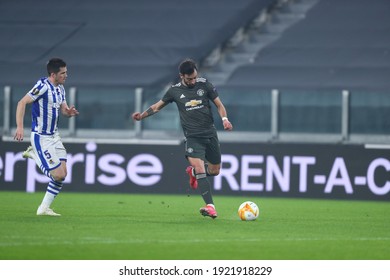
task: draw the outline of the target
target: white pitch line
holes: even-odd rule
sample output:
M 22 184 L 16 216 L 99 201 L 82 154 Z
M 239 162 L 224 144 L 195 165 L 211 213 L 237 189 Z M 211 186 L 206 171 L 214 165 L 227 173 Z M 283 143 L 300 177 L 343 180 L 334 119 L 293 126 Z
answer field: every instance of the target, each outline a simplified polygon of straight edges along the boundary
M 356 238 L 279 238 L 262 238 L 252 239 L 254 238 L 237 240 L 235 239 L 206 239 L 208 240 L 201 239 L 179 240 L 150 240 L 138 239 L 120 240 L 101 238 L 88 238 L 80 240 L 71 240 L 73 241 L 57 239 L 59 240 L 52 240 L 45 242 L 40 241 L 18 242 L 19 241 L 4 242 L 4 241 L 0 243 L 0 247 L 27 246 L 59 245 L 76 245 L 99 244 L 148 244 L 152 243 L 161 244 L 184 243 L 210 243 L 237 242 L 258 242 L 271 241 L 284 242 L 297 241 L 301 242 L 316 241 L 386 241 L 390 240 L 390 237 L 358 237 Z

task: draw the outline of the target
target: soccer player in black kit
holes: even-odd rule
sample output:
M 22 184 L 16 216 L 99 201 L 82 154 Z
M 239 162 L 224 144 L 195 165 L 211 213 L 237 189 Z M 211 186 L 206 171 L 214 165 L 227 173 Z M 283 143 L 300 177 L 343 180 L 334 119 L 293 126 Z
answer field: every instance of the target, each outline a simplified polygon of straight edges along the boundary
M 200 213 L 204 216 L 208 216 L 215 219 L 217 215 L 211 192 L 211 185 L 206 176 L 215 176 L 219 174 L 221 165 L 221 155 L 220 146 L 214 122 L 210 102 L 216 106 L 225 130 L 232 131 L 232 125 L 228 119 L 226 110 L 218 95 L 214 86 L 204 78 L 198 77 L 198 71 L 196 63 L 190 59 L 185 59 L 179 66 L 179 74 L 181 81 L 169 88 L 161 100 L 152 105 L 144 112 L 136 112 L 131 115 L 134 120 L 138 121 L 157 113 L 169 103 L 175 102 L 179 111 L 181 123 L 185 138 L 185 155 L 190 165 L 186 170 L 190 178 L 190 185 L 193 190 L 199 187 L 202 197 L 206 205 L 200 209 Z

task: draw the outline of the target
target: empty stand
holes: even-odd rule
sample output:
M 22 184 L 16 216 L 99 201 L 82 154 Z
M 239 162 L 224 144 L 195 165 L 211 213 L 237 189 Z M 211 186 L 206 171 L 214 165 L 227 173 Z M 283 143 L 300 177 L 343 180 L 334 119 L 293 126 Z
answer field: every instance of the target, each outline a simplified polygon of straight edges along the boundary
M 23 0 L 19 1 L 1 1 L 0 6 L 0 63 L 0 84 L 31 83 L 44 74 L 44 64 L 51 57 L 62 57 L 69 65 L 69 83 L 74 86 L 95 84 L 107 85 L 150 86 L 168 83 L 177 78 L 177 64 L 186 57 L 191 57 L 199 61 L 206 57 L 217 45 L 222 44 L 232 36 L 238 28 L 246 24 L 264 7 L 275 0 L 216 0 L 212 1 L 202 0 L 197 2 L 174 0 L 155 1 L 151 0 L 141 0 L 129 1 L 125 0 L 101 1 L 92 0 L 78 1 L 73 0 L 57 3 L 46 0 L 40 1 Z M 23 74 L 23 81 L 18 80 Z
M 238 67 L 227 81 L 225 85 L 234 86 L 253 86 L 271 88 L 327 88 L 350 89 L 388 89 L 390 85 L 390 47 L 390 2 L 386 0 L 367 1 L 359 0 L 328 0 L 319 2 L 307 13 L 306 17 L 288 29 L 276 40 L 258 52 L 254 61 Z

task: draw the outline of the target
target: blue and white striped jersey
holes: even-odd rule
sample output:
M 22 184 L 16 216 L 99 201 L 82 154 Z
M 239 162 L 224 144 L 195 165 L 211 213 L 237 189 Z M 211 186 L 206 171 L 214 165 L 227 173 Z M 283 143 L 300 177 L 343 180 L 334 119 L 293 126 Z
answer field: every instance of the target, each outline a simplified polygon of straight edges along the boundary
M 62 103 L 66 101 L 65 96 L 65 90 L 63 85 L 53 86 L 47 78 L 41 78 L 35 85 L 27 94 L 34 100 L 32 107 L 32 131 L 41 134 L 46 135 L 50 135 L 54 134 L 57 130 L 57 126 L 60 112 L 60 107 Z

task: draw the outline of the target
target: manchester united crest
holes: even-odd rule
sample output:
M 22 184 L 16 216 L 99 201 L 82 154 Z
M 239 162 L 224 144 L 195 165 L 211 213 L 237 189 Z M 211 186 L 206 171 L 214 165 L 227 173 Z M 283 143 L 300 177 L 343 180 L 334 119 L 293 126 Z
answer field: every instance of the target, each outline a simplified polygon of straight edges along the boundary
M 204 94 L 204 90 L 202 89 L 198 89 L 197 92 L 198 97 L 199 96 L 203 96 Z

